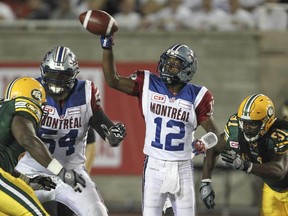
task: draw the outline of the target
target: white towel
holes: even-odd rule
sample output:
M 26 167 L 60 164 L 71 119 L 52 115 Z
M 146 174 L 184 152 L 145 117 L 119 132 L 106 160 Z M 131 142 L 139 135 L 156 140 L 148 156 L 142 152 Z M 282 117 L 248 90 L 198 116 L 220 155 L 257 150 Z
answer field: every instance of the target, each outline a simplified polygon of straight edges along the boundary
M 177 193 L 180 189 L 180 184 L 178 168 L 178 162 L 174 162 L 172 163 L 168 163 L 167 166 L 166 175 L 164 180 L 163 181 L 160 191 L 160 193 L 164 193 L 168 192 L 172 194 L 173 194 Z

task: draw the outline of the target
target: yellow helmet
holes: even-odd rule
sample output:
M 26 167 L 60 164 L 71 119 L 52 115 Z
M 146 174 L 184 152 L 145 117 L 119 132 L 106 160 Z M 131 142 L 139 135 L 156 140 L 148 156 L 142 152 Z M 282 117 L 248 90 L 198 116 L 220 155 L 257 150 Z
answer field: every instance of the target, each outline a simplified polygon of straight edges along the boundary
M 240 105 L 238 111 L 237 115 L 239 119 L 239 128 L 243 131 L 245 139 L 249 142 L 255 141 L 266 134 L 269 129 L 276 119 L 275 116 L 275 109 L 273 103 L 270 98 L 262 94 L 254 94 L 245 98 Z
M 17 78 L 9 83 L 5 91 L 5 99 L 13 99 L 20 96 L 28 98 L 33 100 L 37 102 L 40 106 L 45 102 L 46 102 L 46 95 L 45 90 L 41 84 L 36 80 L 34 78 L 28 77 L 19 77 L 21 78 Z

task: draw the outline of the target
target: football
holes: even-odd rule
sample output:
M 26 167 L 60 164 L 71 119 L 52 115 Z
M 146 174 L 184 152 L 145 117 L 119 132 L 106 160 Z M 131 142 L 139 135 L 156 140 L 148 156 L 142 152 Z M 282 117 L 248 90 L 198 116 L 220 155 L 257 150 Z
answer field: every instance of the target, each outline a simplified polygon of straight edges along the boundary
M 117 31 L 118 31 L 118 26 L 115 20 L 111 15 L 104 11 L 100 10 L 89 10 L 85 12 L 84 12 L 79 15 L 79 20 L 85 29 L 86 29 L 93 34 L 98 35 L 103 35 L 107 36 L 112 34 Z

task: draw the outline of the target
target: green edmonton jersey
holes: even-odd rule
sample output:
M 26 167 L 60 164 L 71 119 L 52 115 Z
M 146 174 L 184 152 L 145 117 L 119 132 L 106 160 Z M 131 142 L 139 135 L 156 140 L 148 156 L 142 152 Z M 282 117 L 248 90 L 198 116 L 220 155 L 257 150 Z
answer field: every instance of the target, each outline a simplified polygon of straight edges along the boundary
M 40 106 L 36 103 L 29 99 L 25 97 L 18 97 L 12 100 L 2 101 L 0 103 L 0 167 L 5 171 L 11 173 L 18 161 L 19 157 L 25 150 L 24 148 L 17 143 L 12 133 L 11 128 L 12 121 L 15 116 L 21 116 L 30 120 L 34 123 L 35 131 L 39 126 L 42 114 L 42 110 Z
M 276 123 L 277 121 L 279 122 L 281 120 L 276 120 L 269 130 L 266 135 L 254 142 L 249 144 L 249 143 L 245 141 L 243 133 L 240 129 L 238 125 L 238 118 L 236 114 L 233 114 L 229 119 L 225 126 L 225 139 L 227 148 L 232 149 L 236 151 L 240 154 L 243 159 L 251 161 L 251 162 L 260 164 L 261 163 L 269 162 L 275 155 L 287 153 L 288 149 L 288 129 L 287 124 L 283 127 L 278 127 Z M 262 179 L 270 188 L 276 191 L 280 192 L 288 189 L 288 174 L 286 174 L 285 178 L 279 181 L 263 178 Z

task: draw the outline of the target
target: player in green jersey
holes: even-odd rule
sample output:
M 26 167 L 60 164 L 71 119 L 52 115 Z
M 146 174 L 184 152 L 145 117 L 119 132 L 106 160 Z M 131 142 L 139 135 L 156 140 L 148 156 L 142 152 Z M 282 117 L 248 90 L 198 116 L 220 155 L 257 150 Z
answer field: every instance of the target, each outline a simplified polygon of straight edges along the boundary
M 55 185 L 50 178 L 42 176 L 30 178 L 14 171 L 14 168 L 22 154 L 27 151 L 43 166 L 59 177 L 65 182 L 74 187 L 78 186 L 78 183 L 85 187 L 85 183 L 81 176 L 73 170 L 66 170 L 57 160 L 52 158 L 51 154 L 43 143 L 36 135 L 36 130 L 38 129 L 43 112 L 41 106 L 46 100 L 46 96 L 44 88 L 39 82 L 32 78 L 28 77 L 23 77 L 16 79 L 9 84 L 6 90 L 5 97 L 7 100 L 0 101 L 0 215 L 20 216 L 18 215 L 36 216 L 48 215 L 36 197 L 33 190 L 30 186 L 35 186 L 39 189 L 43 188 L 49 190 L 55 188 Z
M 274 105 L 270 98 L 262 94 L 255 94 L 245 98 L 239 106 L 238 113 L 231 116 L 226 124 L 222 141 L 217 144 L 214 148 L 206 153 L 206 167 L 204 164 L 203 179 L 200 188 L 201 197 L 207 208 L 213 208 L 215 204 L 214 199 L 215 195 L 211 185 L 211 177 L 213 168 L 215 164 L 215 159 L 221 152 L 222 160 L 237 170 L 241 170 L 249 174 L 251 173 L 260 177 L 264 182 L 261 211 L 260 216 L 273 216 L 288 215 L 288 126 L 288 122 L 282 119 L 276 118 Z

